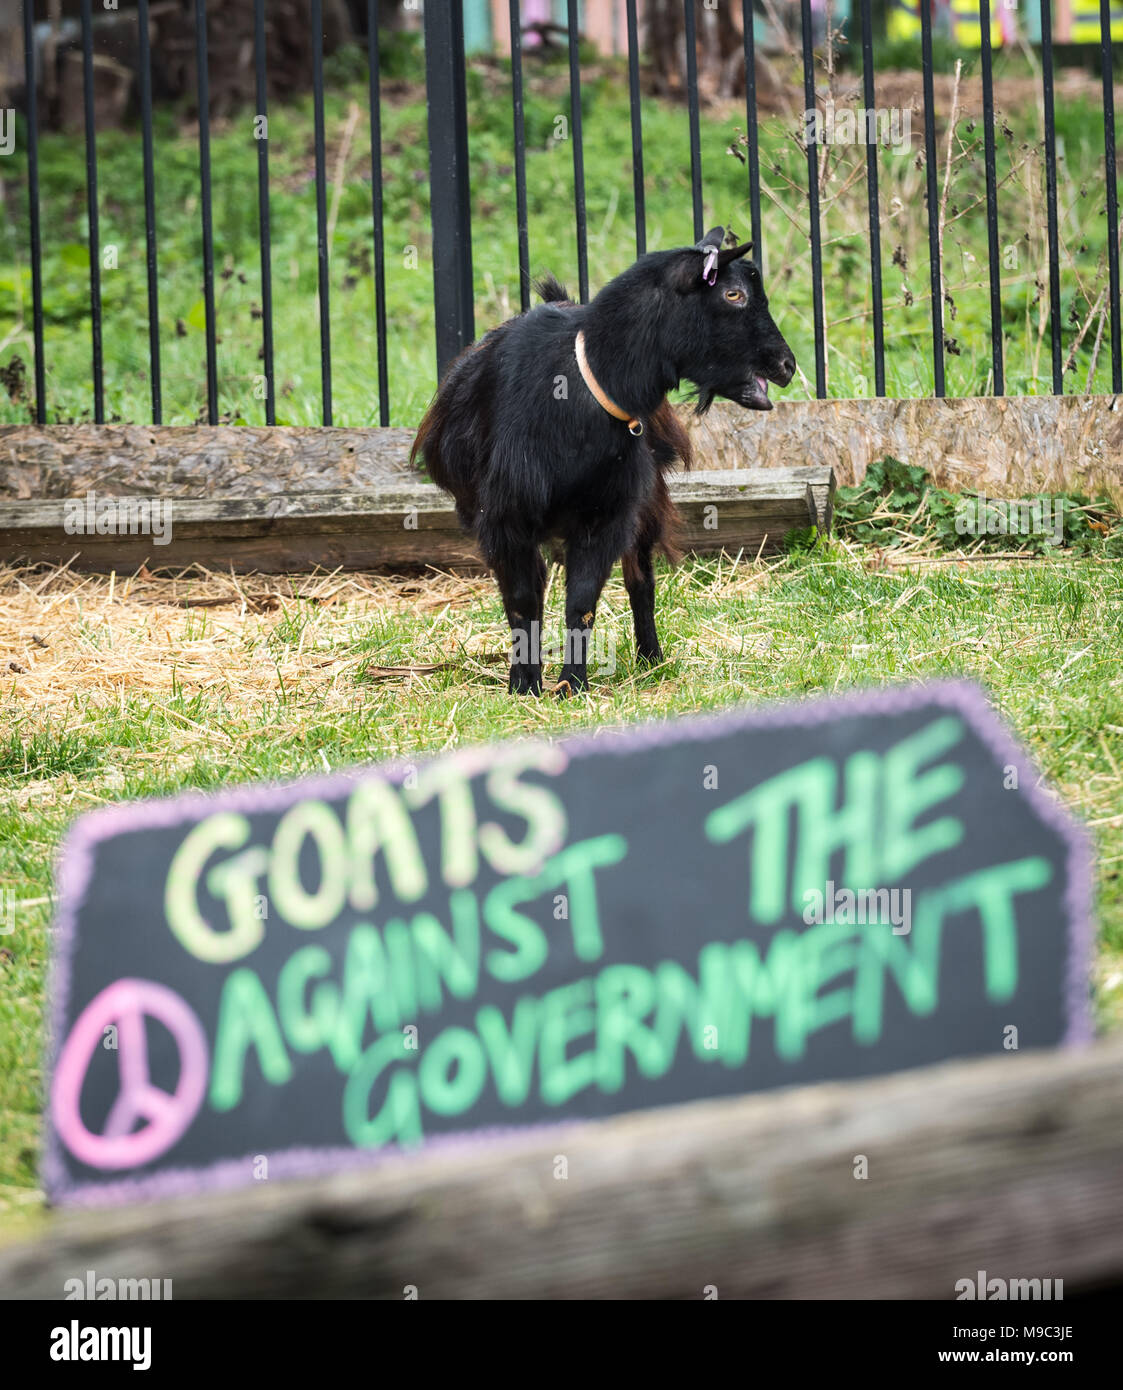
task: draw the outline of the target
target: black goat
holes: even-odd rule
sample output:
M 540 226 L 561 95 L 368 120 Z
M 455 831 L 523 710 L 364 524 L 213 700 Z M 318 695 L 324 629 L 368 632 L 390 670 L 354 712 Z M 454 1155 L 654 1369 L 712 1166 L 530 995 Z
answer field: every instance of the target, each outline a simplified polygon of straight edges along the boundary
M 674 558 L 675 511 L 663 475 L 677 460 L 690 467 L 690 442 L 665 396 L 685 378 L 697 386 L 699 413 L 719 394 L 751 409 L 771 409 L 766 382 L 787 385 L 795 370 L 795 358 L 771 317 L 759 270 L 746 256 L 752 243 L 721 249 L 725 229 L 718 227 L 692 248 L 647 254 L 609 284 L 585 307 L 569 303 L 564 288 L 549 276 L 538 284 L 546 303 L 492 330 L 452 362 L 419 428 L 410 459 L 422 456 L 432 479 L 453 496 L 464 529 L 473 533 L 499 584 L 513 639 L 510 690 L 533 693 L 541 691 L 541 637 L 546 570 L 540 547 L 551 538 L 564 541 L 567 578 L 565 656 L 559 690 L 585 689 L 589 640 L 599 597 L 616 559 L 622 557 L 639 659 L 653 663 L 663 660 L 655 625 L 653 551 L 658 545 Z

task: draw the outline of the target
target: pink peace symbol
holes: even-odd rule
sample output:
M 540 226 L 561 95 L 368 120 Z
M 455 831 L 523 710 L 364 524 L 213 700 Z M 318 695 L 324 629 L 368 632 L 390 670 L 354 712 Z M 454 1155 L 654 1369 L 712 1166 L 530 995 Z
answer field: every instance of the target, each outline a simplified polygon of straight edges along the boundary
M 135 1167 L 157 1157 L 181 1137 L 197 1113 L 206 1088 L 208 1053 L 204 1032 L 196 1015 L 180 996 L 156 982 L 125 978 L 110 985 L 89 1002 L 71 1029 L 56 1065 L 51 1098 L 51 1112 L 55 1130 L 72 1154 L 86 1164 L 103 1170 Z M 102 1135 L 87 1130 L 80 1113 L 81 1092 L 94 1055 L 102 1040 L 106 1026 L 117 1024 L 120 1091 L 111 1108 Z M 156 1019 L 171 1031 L 180 1056 L 180 1075 L 174 1094 L 168 1094 L 150 1082 L 144 1019 L 146 1014 Z M 145 1126 L 131 1133 L 138 1117 L 149 1121 Z

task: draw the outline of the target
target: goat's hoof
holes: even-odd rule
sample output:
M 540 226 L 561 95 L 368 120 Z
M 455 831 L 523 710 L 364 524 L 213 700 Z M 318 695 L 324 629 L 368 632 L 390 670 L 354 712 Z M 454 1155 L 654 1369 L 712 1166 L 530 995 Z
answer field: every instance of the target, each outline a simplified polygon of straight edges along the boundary
M 637 663 L 641 666 L 657 666 L 662 664 L 664 660 L 663 653 L 659 647 L 655 647 L 654 649 L 637 651 Z
M 567 698 L 572 695 L 586 691 L 588 687 L 587 677 L 579 674 L 562 672 L 555 689 L 555 694 L 560 698 Z
M 512 669 L 509 678 L 509 692 L 516 694 L 540 695 L 542 690 L 541 675 L 537 673 Z

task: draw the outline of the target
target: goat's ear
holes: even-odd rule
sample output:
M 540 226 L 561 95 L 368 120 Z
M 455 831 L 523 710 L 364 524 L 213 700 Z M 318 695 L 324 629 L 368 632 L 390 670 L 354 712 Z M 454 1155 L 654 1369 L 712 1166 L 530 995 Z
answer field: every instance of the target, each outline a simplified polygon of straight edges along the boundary
M 745 243 L 720 251 L 717 260 L 718 267 L 723 267 L 733 261 L 743 257 L 752 251 L 754 244 L 750 241 Z
M 699 289 L 704 284 L 711 285 L 715 282 L 718 270 L 752 251 L 754 245 L 751 241 L 722 250 L 721 243 L 725 230 L 719 227 L 713 229 L 689 251 L 680 252 L 670 264 L 667 273 L 667 280 L 674 289 L 683 294 Z
M 726 234 L 725 227 L 720 225 L 709 230 L 701 240 L 695 244 L 695 249 L 705 252 L 710 249 L 720 249 Z
M 692 293 L 702 288 L 706 282 L 703 274 L 705 262 L 705 255 L 698 247 L 678 252 L 670 260 L 664 273 L 664 278 L 669 287 L 681 294 Z

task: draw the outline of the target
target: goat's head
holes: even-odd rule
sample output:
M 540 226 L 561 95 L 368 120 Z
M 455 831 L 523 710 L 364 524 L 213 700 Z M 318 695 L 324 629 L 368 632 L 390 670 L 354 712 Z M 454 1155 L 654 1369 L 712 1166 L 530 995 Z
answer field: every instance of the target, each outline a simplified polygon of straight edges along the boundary
M 790 383 L 796 367 L 794 355 L 771 317 L 759 267 L 748 257 L 752 242 L 723 248 L 724 227 L 713 228 L 695 247 L 668 253 L 663 276 L 672 300 L 667 322 L 673 342 L 677 370 L 698 387 L 698 411 L 703 412 L 718 394 L 748 409 L 771 410 L 767 382 L 783 387 Z

